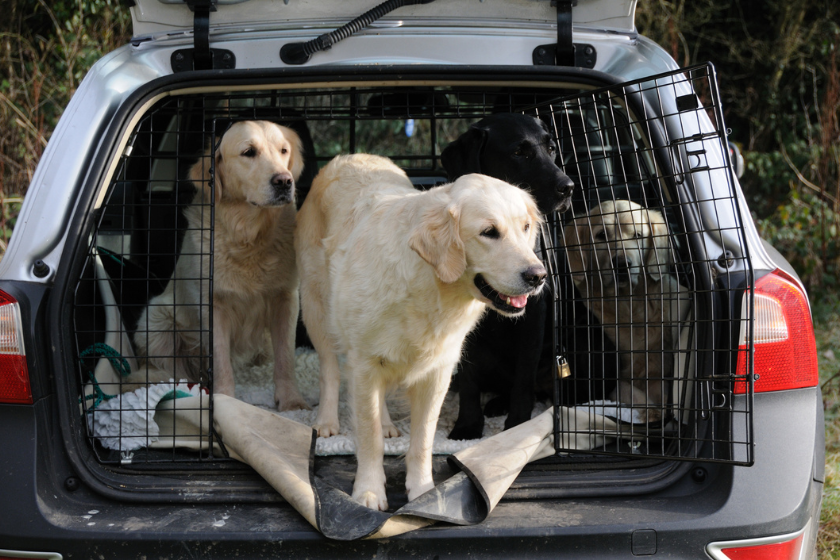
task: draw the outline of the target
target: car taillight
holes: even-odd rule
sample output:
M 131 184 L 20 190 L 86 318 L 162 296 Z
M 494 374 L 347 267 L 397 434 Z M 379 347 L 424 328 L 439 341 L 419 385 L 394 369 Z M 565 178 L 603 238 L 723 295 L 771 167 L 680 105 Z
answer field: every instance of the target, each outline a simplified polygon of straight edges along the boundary
M 797 536 L 772 537 L 768 538 L 726 542 L 710 544 L 707 549 L 711 557 L 717 560 L 795 560 L 799 558 L 804 534 L 800 531 Z
M 792 278 L 779 269 L 756 280 L 754 291 L 754 392 L 766 392 L 816 386 L 818 382 L 818 365 L 814 331 L 809 306 L 805 295 Z M 748 322 L 742 320 L 738 359 L 736 372 L 740 379 L 745 379 L 748 361 L 747 330 Z M 746 381 L 737 381 L 734 392 L 742 394 L 746 392 Z M 741 317 L 747 317 L 748 298 L 744 297 Z
M 21 314 L 18 302 L 12 297 L 4 292 L 0 291 L 0 403 L 21 404 L 33 404 L 32 396 L 24 346 Z

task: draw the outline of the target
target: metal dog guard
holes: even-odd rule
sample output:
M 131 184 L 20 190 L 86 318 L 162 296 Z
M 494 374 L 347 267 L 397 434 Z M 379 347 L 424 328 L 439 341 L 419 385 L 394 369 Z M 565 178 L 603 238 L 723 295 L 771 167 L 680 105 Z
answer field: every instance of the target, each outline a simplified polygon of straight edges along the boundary
M 741 220 L 714 69 L 710 64 L 548 101 L 525 110 L 549 121 L 556 132 L 565 171 L 579 183 L 573 215 L 553 216 L 543 243 L 554 270 L 555 318 L 554 346 L 558 362 L 555 395 L 557 434 L 595 434 L 602 445 L 593 444 L 593 453 L 710 460 L 749 465 L 752 461 L 752 375 L 737 376 L 735 355 L 749 362 L 751 341 L 738 348 L 740 297 L 754 278 Z M 620 273 L 603 261 L 584 269 L 585 280 L 569 268 L 569 251 L 594 252 L 600 241 L 593 238 L 568 239 L 567 235 L 574 223 L 591 232 L 603 218 L 596 209 L 625 200 L 661 212 L 668 227 L 667 250 L 677 258 L 668 265 L 671 289 L 639 294 L 619 293 L 609 303 L 585 286 L 618 283 Z M 664 388 L 662 402 L 615 402 L 616 386 L 628 364 L 645 363 L 639 379 L 647 389 L 656 383 Z M 684 317 L 646 315 L 643 324 L 620 310 L 642 307 L 654 297 L 673 307 L 675 301 L 690 303 Z M 561 405 L 572 405 L 596 417 L 604 415 L 618 419 L 616 427 L 594 429 L 592 422 L 581 425 L 561 412 Z M 677 333 L 670 346 L 646 347 L 654 331 L 669 329 Z M 612 258 L 626 258 L 630 251 L 625 244 L 614 245 Z M 599 317 L 598 309 L 613 308 L 615 318 L 608 322 Z M 734 223 L 711 223 L 710 216 L 736 216 Z M 715 125 L 709 131 L 697 117 L 702 110 Z M 629 210 L 612 209 L 610 219 L 619 220 L 629 215 Z M 572 452 L 558 436 L 555 441 L 557 453 Z M 647 369 L 658 361 L 663 367 L 659 373 Z M 621 337 L 637 338 L 628 349 Z M 720 346 L 715 350 L 706 346 L 711 340 Z M 660 95 L 664 87 L 675 95 Z M 727 212 L 713 211 L 726 205 Z
M 97 401 L 81 396 L 99 362 L 115 369 L 133 348 L 118 342 L 111 356 L 89 350 L 114 333 L 136 337 L 137 319 L 151 297 L 163 291 L 171 276 L 187 226 L 181 210 L 191 202 L 194 187 L 186 177 L 187 171 L 233 120 L 268 119 L 294 128 L 309 141 L 305 175 L 297 187 L 304 194 L 317 167 L 339 153 L 368 152 L 388 156 L 405 169 L 418 187 L 425 188 L 447 181 L 439 163 L 440 151 L 478 119 L 495 112 L 522 112 L 542 118 L 554 130 L 560 150 L 559 163 L 576 182 L 572 211 L 549 217 L 544 240 L 552 280 L 556 319 L 553 335 L 558 360 L 546 392 L 556 408 L 556 457 L 547 462 L 564 462 L 570 453 L 594 458 L 604 455 L 721 461 L 743 464 L 752 463 L 752 376 L 736 377 L 736 356 L 750 357 L 750 343 L 738 348 L 740 297 L 753 278 L 732 177 L 718 93 L 712 66 L 702 66 L 597 90 L 563 91 L 516 86 L 358 87 L 284 89 L 177 95 L 162 99 L 139 121 L 90 234 L 84 270 L 76 286 L 75 331 L 81 406 L 87 417 L 97 415 Z M 625 318 L 607 324 L 592 313 L 595 304 L 615 307 L 642 302 L 620 294 L 610 299 L 583 295 L 575 283 L 566 254 L 572 244 L 578 251 L 592 249 L 593 240 L 571 244 L 563 232 L 576 219 L 591 227 L 593 208 L 603 203 L 626 200 L 662 214 L 668 232 L 659 236 L 671 255 L 671 260 L 652 263 L 673 281 L 671 291 L 659 290 L 660 301 L 688 301 L 690 317 L 647 316 L 642 323 Z M 630 357 L 675 364 L 660 371 L 636 373 L 644 383 L 664 387 L 661 403 L 607 403 L 619 380 L 622 361 Z M 220 467 L 226 462 L 209 454 L 142 448 L 132 453 L 132 466 L 173 463 Z M 679 333 L 673 345 L 623 351 L 615 344 L 622 329 L 634 334 L 669 329 Z M 86 440 L 101 464 L 125 464 L 119 451 L 104 448 L 85 423 Z M 575 407 L 600 420 L 586 425 L 564 423 L 560 407 Z M 563 434 L 591 437 L 590 450 L 563 447 Z M 110 310 L 119 310 L 125 324 L 107 326 L 105 318 Z M 110 280 L 95 277 L 96 258 L 101 260 Z M 708 131 L 697 117 L 704 111 L 715 125 Z M 212 324 L 201 326 L 201 336 L 212 340 Z M 212 259 L 212 247 L 206 247 L 200 258 Z M 212 295 L 212 277 L 190 280 L 207 283 Z M 632 422 L 633 415 L 646 414 L 645 421 Z M 595 270 L 586 270 L 584 276 L 591 280 Z M 213 157 L 204 160 L 213 172 Z M 212 368 L 205 386 L 212 386 Z M 600 269 L 603 278 L 615 273 Z M 668 87 L 675 95 L 660 95 Z M 733 223 L 720 216 L 737 216 Z

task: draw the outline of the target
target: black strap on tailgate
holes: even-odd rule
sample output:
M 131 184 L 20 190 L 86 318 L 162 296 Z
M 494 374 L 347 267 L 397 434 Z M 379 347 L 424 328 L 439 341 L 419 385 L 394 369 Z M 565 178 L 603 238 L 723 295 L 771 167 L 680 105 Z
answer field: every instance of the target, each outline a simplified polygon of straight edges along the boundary
M 573 20 L 572 15 L 572 7 L 577 3 L 576 0 L 554 0 L 557 11 L 557 33 L 558 41 L 556 47 L 556 64 L 559 66 L 575 66 L 575 46 L 572 39 Z
M 216 0 L 183 0 L 194 14 L 194 49 L 180 49 L 174 52 L 171 57 L 171 65 L 174 73 L 190 70 L 231 69 L 235 68 L 236 62 L 235 56 L 231 51 L 223 49 L 211 49 L 209 41 L 209 25 L 210 13 L 216 11 Z
M 556 6 L 557 22 L 557 44 L 541 45 L 535 48 L 532 54 L 532 61 L 534 65 L 551 65 L 590 68 L 594 68 L 597 58 L 597 53 L 593 45 L 587 44 L 574 44 L 572 36 L 573 26 L 573 7 L 577 5 L 577 0 L 551 0 L 551 5 Z

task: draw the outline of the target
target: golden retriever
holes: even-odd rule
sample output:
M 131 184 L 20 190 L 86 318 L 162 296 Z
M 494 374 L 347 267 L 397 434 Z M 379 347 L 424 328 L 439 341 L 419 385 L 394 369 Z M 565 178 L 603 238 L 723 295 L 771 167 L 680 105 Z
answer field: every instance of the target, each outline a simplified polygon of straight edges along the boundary
M 300 276 L 303 319 L 321 361 L 321 401 L 315 429 L 324 437 L 338 432 L 338 353 L 345 354 L 355 428 L 358 465 L 352 498 L 369 508 L 387 510 L 383 464 L 383 434 L 393 428 L 384 405 L 384 392 L 391 387 L 405 387 L 410 409 L 410 443 L 406 458 L 406 489 L 410 500 L 432 489 L 431 450 L 438 417 L 453 369 L 459 361 L 463 341 L 488 306 L 513 317 L 523 314 L 528 297 L 541 291 L 547 272 L 533 251 L 540 215 L 530 194 L 499 180 L 474 174 L 424 192 L 415 190 L 405 173 L 385 157 L 359 154 L 336 157 L 320 171 L 299 213 L 295 240 Z
M 578 217 L 565 227 L 564 236 L 568 262 L 573 280 L 588 307 L 602 324 L 605 334 L 616 346 L 620 353 L 620 368 L 618 384 L 610 397 L 615 401 L 645 408 L 647 421 L 661 420 L 667 380 L 672 376 L 680 322 L 684 320 L 689 309 L 688 291 L 669 273 L 672 257 L 669 231 L 663 214 L 627 200 L 602 202 L 586 216 Z
M 303 169 L 301 141 L 293 130 L 267 121 L 245 121 L 235 123 L 225 132 L 215 152 L 215 190 L 211 186 L 209 165 L 203 157 L 190 169 L 189 176 L 198 191 L 185 213 L 189 225 L 175 270 L 163 293 L 151 299 L 139 320 L 135 341 L 139 355 L 147 357 L 151 365 L 178 379 L 205 381 L 201 376 L 208 369 L 209 341 L 201 332 L 209 327 L 211 260 L 208 253 L 212 246 L 213 374 L 213 391 L 234 396 L 234 363 L 239 359 L 259 354 L 264 345 L 266 329 L 270 330 L 274 357 L 275 399 L 281 410 L 307 407 L 294 382 L 294 333 L 299 310 L 298 281 L 293 241 L 295 222 L 294 186 Z M 210 200 L 215 200 L 215 219 L 211 222 Z

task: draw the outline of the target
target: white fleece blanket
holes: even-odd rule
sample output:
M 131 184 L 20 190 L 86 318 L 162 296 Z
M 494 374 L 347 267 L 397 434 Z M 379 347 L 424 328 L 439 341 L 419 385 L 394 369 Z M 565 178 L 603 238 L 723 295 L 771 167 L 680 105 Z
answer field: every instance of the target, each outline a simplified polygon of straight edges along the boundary
M 296 373 L 298 386 L 304 398 L 313 409 L 277 413 L 284 417 L 311 426 L 315 421 L 319 399 L 319 365 L 317 353 L 310 349 L 298 348 L 296 352 Z M 272 363 L 251 367 L 237 378 L 237 398 L 275 413 L 273 398 Z M 452 454 L 474 445 L 478 440 L 450 440 L 447 436 L 454 426 L 459 410 L 459 395 L 451 390 L 446 396 L 438 422 L 433 445 L 433 454 Z M 316 444 L 316 455 L 351 455 L 355 453 L 350 408 L 346 398 L 347 392 L 343 381 L 339 411 L 341 428 L 339 435 L 328 438 L 318 438 Z M 396 393 L 387 400 L 392 419 L 401 433 L 400 437 L 385 439 L 385 454 L 399 456 L 408 450 L 409 436 L 409 412 L 407 402 Z M 613 401 L 594 401 L 580 406 L 580 410 L 630 422 L 642 422 L 639 409 L 632 411 L 626 407 L 620 407 Z M 486 418 L 482 440 L 504 431 L 505 416 Z M 530 417 L 535 418 L 551 406 L 548 402 L 537 402 Z M 486 395 L 485 400 L 493 396 Z
M 296 353 L 296 373 L 298 385 L 302 395 L 312 409 L 277 413 L 286 418 L 311 426 L 315 421 L 319 399 L 319 365 L 317 353 L 312 349 L 297 348 Z M 274 387 L 272 377 L 273 365 L 269 363 L 261 366 L 254 366 L 237 376 L 236 396 L 241 400 L 276 413 L 273 398 Z M 347 398 L 346 382 L 342 382 L 339 415 L 341 427 L 339 435 L 328 438 L 318 438 L 316 444 L 316 455 L 351 455 L 355 453 L 350 407 Z M 451 454 L 474 444 L 477 440 L 451 440 L 446 437 L 454 426 L 458 413 L 459 399 L 457 393 L 449 392 L 445 399 L 435 434 L 433 452 L 437 454 Z M 409 436 L 409 414 L 407 402 L 397 393 L 387 399 L 390 416 L 401 433 L 400 437 L 385 439 L 385 454 L 399 456 L 408 450 Z M 484 438 L 503 431 L 505 417 L 486 418 Z M 547 404 L 538 403 L 531 415 L 535 417 L 547 409 Z

